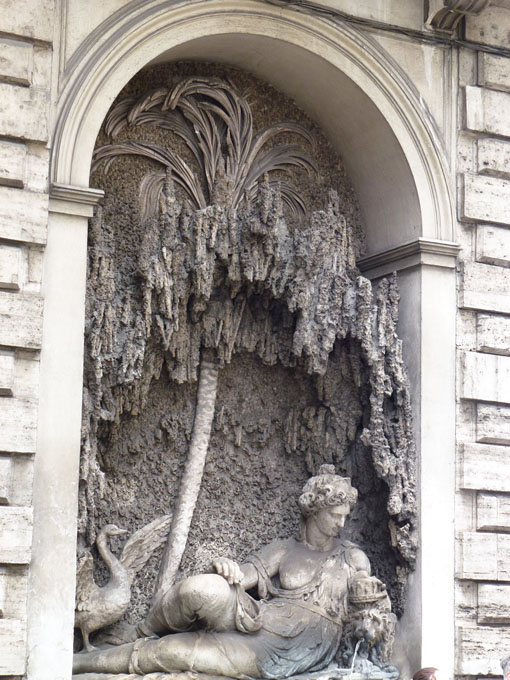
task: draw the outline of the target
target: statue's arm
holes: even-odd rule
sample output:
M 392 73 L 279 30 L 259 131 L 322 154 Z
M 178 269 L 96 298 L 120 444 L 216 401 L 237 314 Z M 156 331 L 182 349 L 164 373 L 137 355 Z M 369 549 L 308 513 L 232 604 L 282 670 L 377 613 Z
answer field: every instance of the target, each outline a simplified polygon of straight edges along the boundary
M 213 560 L 213 566 L 216 572 L 222 576 L 232 585 L 238 583 L 246 590 L 255 587 L 259 581 L 259 573 L 254 563 L 248 560 L 244 563 L 239 565 L 233 560 L 221 557 Z M 275 576 L 279 570 L 281 559 L 285 553 L 287 541 L 274 541 L 261 549 L 254 555 L 259 563 L 263 565 L 268 577 Z

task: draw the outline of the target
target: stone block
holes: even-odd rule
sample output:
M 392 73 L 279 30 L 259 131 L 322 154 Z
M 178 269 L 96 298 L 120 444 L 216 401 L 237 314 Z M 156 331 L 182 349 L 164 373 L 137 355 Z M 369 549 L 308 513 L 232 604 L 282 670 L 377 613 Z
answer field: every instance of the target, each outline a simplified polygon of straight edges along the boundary
M 510 225 L 510 180 L 469 173 L 465 173 L 463 177 L 463 191 L 460 203 L 460 219 L 464 221 L 480 221 Z
M 479 87 L 466 86 L 466 125 L 467 129 L 472 131 L 501 136 L 510 136 L 510 93 L 502 92 Z
M 462 352 L 462 381 L 461 398 L 503 403 L 510 403 L 510 357 L 474 352 Z
M 464 532 L 458 539 L 460 551 L 460 558 L 457 568 L 458 578 L 487 581 L 510 581 L 510 534 L 485 533 L 477 532 L 478 533 Z
M 26 662 L 26 625 L 24 621 L 15 619 L 4 618 L 0 620 L 0 648 L 3 652 L 0 656 L 0 675 L 19 676 L 25 674 Z
M 43 300 L 41 296 L 33 294 L 15 293 L 4 292 L 0 291 L 0 345 L 35 350 L 41 347 L 42 324 Z
M 3 618 L 14 619 L 23 619 L 26 614 L 28 575 L 28 568 L 24 565 L 0 565 L 0 609 L 3 614 Z
M 510 447 L 478 444 L 464 444 L 461 449 L 460 456 L 459 484 L 461 488 L 474 490 L 495 491 L 510 491 Z
M 508 648 L 508 628 L 478 627 L 463 627 L 458 627 L 455 669 L 456 674 L 461 675 L 482 676 L 493 675 L 502 676 L 500 660 Z
M 478 57 L 478 84 L 487 88 L 505 91 L 510 91 L 510 58 L 502 56 L 491 54 L 484 52 L 479 52 Z
M 47 235 L 48 195 L 5 187 L 0 187 L 0 238 L 25 242 L 42 244 L 46 242 Z
M 478 623 L 485 624 L 510 624 L 510 585 L 478 583 L 478 606 L 477 617 Z
M 14 372 L 14 360 L 15 362 L 14 352 L 5 350 L 0 350 L 0 397 L 13 397 Z
M 510 314 L 510 296 L 508 292 L 510 288 L 510 272 L 508 268 L 479 263 L 464 263 L 463 274 L 460 291 L 460 307 Z
M 3 399 L 0 411 L 0 451 L 16 453 L 34 453 L 36 442 L 39 375 L 39 362 L 33 358 L 25 358 L 18 352 L 15 364 L 15 373 L 13 390 L 14 396 L 8 399 Z
M 510 356 L 510 317 L 496 315 L 478 314 L 477 323 L 477 347 L 478 351 Z
M 33 48 L 31 43 L 23 42 L 15 40 L 4 39 L 0 39 L 0 81 L 9 82 L 27 86 L 31 85 L 33 65 Z
M 38 0 L 36 4 L 31 0 L 16 0 L 16 2 L 11 2 L 11 0 L 4 0 L 1 4 L 2 26 L 3 33 L 10 33 L 18 36 L 27 37 L 51 43 L 53 39 L 55 19 L 55 9 L 54 0 Z
M 4 456 L 0 455 L 0 504 L 5 505 L 10 503 L 10 494 L 12 478 L 12 460 L 11 456 Z
M 32 494 L 33 486 L 34 460 L 32 455 L 10 455 L 11 465 L 11 483 L 9 491 L 9 504 L 19 506 L 29 506 L 32 504 L 33 492 Z
M 510 178 L 510 142 L 495 139 L 485 138 L 477 141 L 477 169 L 478 173 L 503 178 Z
M 5 141 L 0 141 L 0 185 L 17 187 L 20 188 L 24 186 L 25 167 L 27 151 L 26 145 L 22 144 Z
M 2 245 L 0 243 L 0 289 L 19 290 L 21 259 L 21 251 L 19 247 Z
M 8 137 L 44 142 L 48 141 L 48 127 L 49 105 L 50 101 L 49 90 L 29 88 L 4 83 L 0 83 L 0 135 Z
M 477 442 L 507 445 L 510 445 L 510 407 L 492 405 L 479 403 L 476 408 L 477 412 Z
M 510 532 L 510 495 L 496 494 L 478 493 L 477 498 L 477 531 Z M 510 493 L 510 478 L 507 481 L 507 488 Z
M 476 238 L 476 257 L 477 261 L 506 267 L 510 267 L 510 229 L 488 225 L 477 225 Z
M 465 24 L 466 39 L 494 46 L 499 46 L 507 48 L 510 43 L 510 30 L 508 26 L 508 8 L 492 6 L 492 2 L 482 13 L 478 15 L 469 16 Z M 501 676 L 501 668 L 497 673 Z
M 2 507 L 0 510 L 0 563 L 5 564 L 28 564 L 30 561 L 32 537 L 32 509 L 20 507 Z

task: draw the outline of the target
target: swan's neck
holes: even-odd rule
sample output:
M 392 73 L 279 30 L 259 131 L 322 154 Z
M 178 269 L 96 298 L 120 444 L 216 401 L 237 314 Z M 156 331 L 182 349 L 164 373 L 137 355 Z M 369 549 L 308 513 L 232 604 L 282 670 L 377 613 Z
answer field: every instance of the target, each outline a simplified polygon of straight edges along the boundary
M 109 570 L 113 579 L 118 579 L 124 576 L 125 569 L 121 563 L 111 551 L 108 546 L 106 535 L 100 535 L 97 540 L 97 547 L 99 553 Z

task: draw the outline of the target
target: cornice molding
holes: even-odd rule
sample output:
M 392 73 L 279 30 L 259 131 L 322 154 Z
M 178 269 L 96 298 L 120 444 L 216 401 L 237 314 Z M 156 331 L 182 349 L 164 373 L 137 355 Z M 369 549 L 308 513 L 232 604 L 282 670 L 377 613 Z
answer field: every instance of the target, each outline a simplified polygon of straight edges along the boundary
M 104 196 L 104 191 L 87 187 L 76 186 L 58 183 L 52 183 L 49 196 L 50 200 L 49 211 L 54 213 L 58 213 L 74 215 L 85 217 L 92 217 L 94 206 L 98 204 Z
M 443 0 L 444 7 L 437 9 L 437 7 L 433 10 L 426 24 L 434 30 L 445 32 L 450 34 L 454 32 L 458 24 L 465 15 L 478 15 L 490 5 L 492 0 Z
M 366 257 L 360 258 L 357 263 L 361 272 L 370 279 L 378 278 L 392 273 L 419 266 L 432 266 L 452 269 L 455 268 L 460 246 L 455 242 L 421 238 L 415 240 Z

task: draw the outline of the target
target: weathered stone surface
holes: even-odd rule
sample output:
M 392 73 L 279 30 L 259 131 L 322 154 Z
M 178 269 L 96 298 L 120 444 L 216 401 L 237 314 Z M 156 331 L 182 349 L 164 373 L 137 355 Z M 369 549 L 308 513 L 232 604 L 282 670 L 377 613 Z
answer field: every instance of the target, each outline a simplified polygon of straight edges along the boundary
M 489 88 L 506 91 L 510 91 L 510 58 L 491 54 L 483 52 L 479 52 L 478 69 L 478 79 L 479 85 Z
M 18 355 L 15 362 L 15 374 L 13 382 L 14 397 L 10 398 L 4 398 L 0 410 L 0 452 L 33 453 L 35 449 L 37 422 L 38 387 L 39 377 L 39 363 L 34 357 L 33 353 L 29 353 L 28 358 Z
M 39 349 L 41 345 L 43 298 L 34 294 L 0 292 L 0 345 L 30 349 Z
M 26 145 L 4 141 L 0 141 L 0 185 L 18 187 L 22 187 L 24 183 L 25 166 L 27 149 Z
M 0 608 L 3 613 L 3 618 L 8 619 L 23 619 L 26 614 L 27 586 L 28 586 L 28 570 L 26 565 L 11 565 L 0 565 Z
M 510 629 L 506 628 L 472 627 L 474 628 L 460 627 L 458 631 L 456 661 L 456 672 L 460 675 L 492 675 L 501 676 L 500 660 L 506 651 L 510 633 Z
M 466 38 L 472 40 L 486 44 L 503 47 L 507 48 L 510 42 L 510 30 L 508 27 L 508 8 L 492 6 L 492 2 L 479 16 L 470 16 L 466 24 Z M 497 674 L 502 674 L 500 669 Z
M 48 124 L 49 90 L 29 88 L 3 83 L 0 87 L 0 135 L 38 141 L 48 141 Z
M 493 623 L 502 624 L 506 624 L 510 623 L 510 585 L 501 585 L 478 583 L 478 608 L 477 619 L 480 624 L 489 624 Z
M 10 351 L 0 350 L 0 397 L 11 397 L 13 394 L 14 370 L 14 352 Z
M 496 139 L 484 138 L 477 141 L 477 167 L 478 173 L 497 177 L 506 178 L 510 177 L 510 142 Z
M 486 443 L 501 444 L 505 445 L 510 444 L 510 407 L 492 405 L 488 404 L 477 404 L 477 442 Z
M 23 620 L 10 619 L 0 619 L 0 648 L 3 652 L 0 656 L 0 675 L 23 675 L 25 671 L 26 661 L 26 624 Z
M 505 92 L 496 91 L 478 87 L 466 86 L 466 125 L 468 130 L 479 132 L 493 134 L 501 136 L 510 136 L 510 94 Z
M 20 507 L 4 507 L 0 509 L 0 563 L 24 564 L 28 564 L 30 560 L 32 536 L 32 509 Z
M 11 463 L 11 484 L 9 492 L 10 496 L 9 504 L 19 506 L 29 506 L 32 504 L 33 492 L 32 494 L 33 484 L 34 462 L 32 455 L 10 455 Z
M 18 36 L 28 37 L 48 42 L 53 41 L 54 25 L 55 18 L 54 9 L 54 0 L 38 0 L 36 7 L 38 11 L 34 11 L 34 3 L 30 0 L 16 0 L 16 2 L 11 2 L 11 0 L 2 0 L 1 4 L 2 24 L 2 30 L 6 33 L 11 33 Z
M 477 529 L 480 531 L 510 532 L 510 495 L 478 493 L 477 498 Z M 507 481 L 507 489 L 510 493 L 510 478 Z
M 458 539 L 460 554 L 460 558 L 457 568 L 458 577 L 475 580 L 510 581 L 510 534 L 464 532 Z
M 48 198 L 46 194 L 24 191 L 8 187 L 0 187 L 0 238 L 37 243 L 45 243 L 47 235 L 47 220 Z
M 461 397 L 468 399 L 505 403 L 510 403 L 510 357 L 474 352 L 464 352 L 462 356 L 463 369 L 462 376 L 462 388 Z
M 477 323 L 477 348 L 479 351 L 510 356 L 510 318 L 505 316 L 482 314 L 478 314 Z
M 0 455 L 0 504 L 4 505 L 10 503 L 10 493 L 12 478 L 12 466 L 11 464 L 12 460 L 11 456 L 6 456 Z
M 19 247 L 13 246 L 0 245 L 0 289 L 6 289 L 19 290 L 21 259 L 21 251 Z
M 510 289 L 510 272 L 507 268 L 479 263 L 465 263 L 463 267 L 463 278 L 460 291 L 460 307 L 483 310 L 510 314 L 510 297 L 507 293 Z
M 510 491 L 510 447 L 479 444 L 463 444 L 460 455 L 460 468 L 459 483 L 462 488 L 467 489 L 491 491 Z
M 510 229 L 503 228 L 490 225 L 477 225 L 476 257 L 477 261 L 506 267 L 510 266 Z
M 485 221 L 505 224 L 510 223 L 510 181 L 494 177 L 464 173 L 464 186 L 461 207 L 461 220 L 468 221 Z
M 33 60 L 33 48 L 31 43 L 24 42 L 6 39 L 0 39 L 0 80 L 29 86 L 32 78 Z

